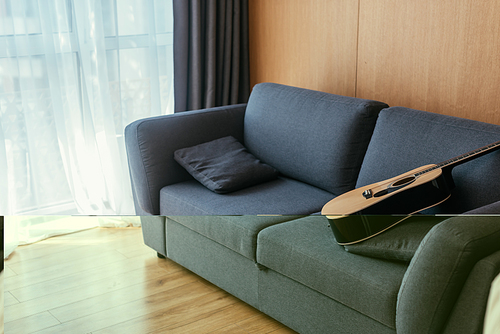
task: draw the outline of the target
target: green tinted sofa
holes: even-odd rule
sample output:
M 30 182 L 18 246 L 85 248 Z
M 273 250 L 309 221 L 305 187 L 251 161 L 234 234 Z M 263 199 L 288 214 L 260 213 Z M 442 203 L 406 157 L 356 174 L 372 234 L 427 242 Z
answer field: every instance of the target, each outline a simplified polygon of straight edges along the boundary
M 125 135 L 137 214 L 141 216 L 144 241 L 161 255 L 170 258 L 300 333 L 480 333 L 491 283 L 500 271 L 500 150 L 453 168 L 453 175 L 456 185 L 449 200 L 407 220 L 379 236 L 358 244 L 344 247 L 337 244 L 327 218 L 319 214 L 323 205 L 331 199 L 351 189 L 386 179 L 423 165 L 441 162 L 490 143 L 500 140 L 500 126 L 399 107 L 391 107 L 379 102 L 339 96 L 292 87 L 268 83 L 255 86 L 247 104 L 180 113 L 137 121 L 127 127 Z M 278 178 L 225 194 L 213 193 L 196 180 L 172 158 L 176 150 L 226 136 L 232 136 L 242 143 L 252 155 L 280 171 Z

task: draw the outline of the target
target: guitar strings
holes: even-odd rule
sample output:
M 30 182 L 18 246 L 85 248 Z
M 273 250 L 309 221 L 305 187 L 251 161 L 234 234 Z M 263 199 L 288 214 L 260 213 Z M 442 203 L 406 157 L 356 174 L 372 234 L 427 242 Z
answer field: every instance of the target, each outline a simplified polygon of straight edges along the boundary
M 432 167 L 422 171 L 414 174 L 415 177 L 419 176 L 432 171 L 436 169 L 444 167 L 457 161 L 459 161 L 471 156 L 476 155 L 484 151 L 489 150 L 495 147 L 500 146 L 500 141 L 493 143 L 473 151 L 464 154 L 454 158 L 447 160 Z

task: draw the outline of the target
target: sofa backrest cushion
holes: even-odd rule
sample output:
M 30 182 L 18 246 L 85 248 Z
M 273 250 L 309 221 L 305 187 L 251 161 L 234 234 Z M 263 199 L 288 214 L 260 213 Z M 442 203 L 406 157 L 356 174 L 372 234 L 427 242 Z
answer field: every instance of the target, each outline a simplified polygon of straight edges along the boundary
M 358 178 L 357 187 L 379 182 L 427 164 L 437 164 L 490 144 L 500 140 L 500 126 L 466 119 L 400 107 L 392 107 L 381 111 Z M 430 214 L 442 213 L 447 214 L 461 213 L 500 200 L 500 151 L 496 151 L 464 163 L 453 168 L 452 173 L 456 188 L 452 190 L 451 197 L 443 203 L 424 212 Z
M 264 162 L 274 167 L 284 175 L 323 189 L 337 195 L 353 188 L 379 112 L 386 104 L 374 101 L 336 95 L 304 89 L 269 83 L 262 83 L 254 87 L 247 106 L 244 122 L 244 137 L 245 145 L 251 153 Z

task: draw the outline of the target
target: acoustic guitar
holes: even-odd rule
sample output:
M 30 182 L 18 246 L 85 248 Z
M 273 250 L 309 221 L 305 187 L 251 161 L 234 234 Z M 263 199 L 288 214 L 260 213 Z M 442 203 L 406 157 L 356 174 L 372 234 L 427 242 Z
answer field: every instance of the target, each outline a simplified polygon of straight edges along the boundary
M 455 186 L 451 172 L 453 167 L 492 152 L 500 148 L 500 141 L 499 141 L 438 164 L 432 164 L 420 167 L 395 177 L 349 191 L 329 201 L 322 209 L 321 214 L 328 218 L 332 229 L 338 243 L 342 245 L 357 243 L 372 237 L 394 226 L 411 215 L 444 202 L 450 197 L 451 191 Z

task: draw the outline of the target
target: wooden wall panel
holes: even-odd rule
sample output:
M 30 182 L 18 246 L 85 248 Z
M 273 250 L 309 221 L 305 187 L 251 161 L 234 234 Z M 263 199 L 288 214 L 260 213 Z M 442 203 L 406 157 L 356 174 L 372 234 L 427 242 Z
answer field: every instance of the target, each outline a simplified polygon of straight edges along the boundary
M 357 96 L 381 100 L 387 103 L 493 123 L 500 124 L 500 30 L 500 1 L 496 0 L 475 1 L 471 0 L 409 0 L 405 1 L 391 0 L 360 0 Z
M 250 48 L 250 69 L 252 86 L 260 82 L 273 82 L 350 96 L 355 95 L 358 0 L 249 0 Z

